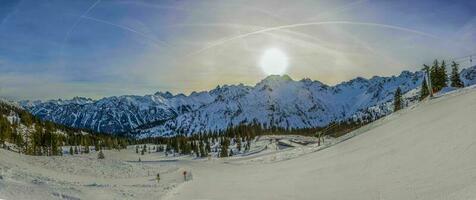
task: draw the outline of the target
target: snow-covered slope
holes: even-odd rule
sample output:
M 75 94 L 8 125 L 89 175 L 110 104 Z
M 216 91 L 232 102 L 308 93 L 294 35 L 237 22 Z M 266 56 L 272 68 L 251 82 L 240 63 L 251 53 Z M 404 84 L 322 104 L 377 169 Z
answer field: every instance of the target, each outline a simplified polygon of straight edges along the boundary
M 295 81 L 288 76 L 269 76 L 254 86 L 236 85 L 226 85 L 207 92 L 193 93 L 188 96 L 180 94 L 175 96 L 169 93 L 157 93 L 153 95 L 139 96 L 124 96 L 104 98 L 96 101 L 82 98 L 76 98 L 72 100 L 58 100 L 43 102 L 20 102 L 24 107 L 41 118 L 74 127 L 88 128 L 101 132 L 117 133 L 122 132 L 132 132 L 139 137 L 173 135 L 182 133 L 189 134 L 214 130 L 222 130 L 230 126 L 246 123 L 258 123 L 265 127 L 276 126 L 286 128 L 306 128 L 326 125 L 331 122 L 350 119 L 359 120 L 372 120 L 391 113 L 393 95 L 397 87 L 401 88 L 404 94 L 406 104 L 410 105 L 416 101 L 423 76 L 421 72 L 413 72 L 404 71 L 399 76 L 385 77 L 376 76 L 370 79 L 358 78 L 333 86 L 329 86 L 317 81 L 306 79 Z M 463 81 L 467 84 L 473 84 L 476 80 L 476 68 L 473 67 L 462 72 Z
M 269 164 L 234 164 L 233 159 L 224 164 L 212 163 L 194 167 L 194 180 L 183 185 L 170 195 L 170 199 L 249 199 L 302 199 L 384 199 L 388 200 L 407 199 L 431 200 L 440 199 L 476 199 L 476 142 L 474 117 L 476 110 L 476 87 L 471 87 L 455 91 L 428 101 L 420 103 L 376 121 L 355 131 L 360 133 L 355 137 L 320 151 L 293 159 Z

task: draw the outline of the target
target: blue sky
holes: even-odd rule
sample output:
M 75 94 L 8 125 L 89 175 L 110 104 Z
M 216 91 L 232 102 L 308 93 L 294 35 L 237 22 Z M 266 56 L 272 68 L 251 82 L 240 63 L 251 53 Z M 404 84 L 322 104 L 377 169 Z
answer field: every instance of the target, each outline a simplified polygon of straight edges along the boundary
M 422 64 L 431 62 L 434 58 L 447 59 L 476 53 L 476 1 L 381 1 L 363 0 L 341 1 L 330 0 L 326 1 L 248 0 L 195 1 L 87 0 L 0 0 L 0 96 L 13 99 L 52 99 L 82 96 L 97 98 L 114 95 L 131 94 L 146 94 L 162 91 L 181 93 L 211 89 L 218 85 L 243 83 L 252 85 L 266 76 L 257 65 L 263 52 L 270 48 L 280 48 L 289 58 L 289 66 L 286 73 L 295 79 L 310 78 L 332 85 L 358 76 L 393 75 L 403 70 L 418 70 Z M 469 62 L 461 62 L 462 67 L 468 66 Z

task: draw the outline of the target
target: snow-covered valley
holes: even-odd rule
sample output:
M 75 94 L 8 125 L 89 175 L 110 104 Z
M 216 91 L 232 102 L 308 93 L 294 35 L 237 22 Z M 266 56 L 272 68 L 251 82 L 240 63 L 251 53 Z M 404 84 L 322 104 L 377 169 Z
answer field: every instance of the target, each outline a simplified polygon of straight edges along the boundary
M 190 156 L 168 157 L 161 153 L 152 153 L 139 156 L 132 145 L 126 150 L 105 150 L 105 160 L 98 160 L 96 153 L 59 157 L 27 156 L 0 149 L 0 198 L 5 199 L 314 199 L 318 198 L 329 199 L 476 199 L 476 160 L 474 156 L 476 152 L 474 115 L 476 111 L 476 87 L 469 87 L 444 94 L 417 104 L 378 120 L 339 138 L 327 138 L 322 145 L 312 144 L 280 149 L 272 142 L 279 140 L 287 144 L 300 138 L 296 136 L 263 136 L 255 142 L 253 149 L 258 153 L 227 158 L 196 159 Z M 193 179 L 183 182 L 182 171 L 193 172 Z M 158 184 L 155 177 L 160 172 L 161 179 Z

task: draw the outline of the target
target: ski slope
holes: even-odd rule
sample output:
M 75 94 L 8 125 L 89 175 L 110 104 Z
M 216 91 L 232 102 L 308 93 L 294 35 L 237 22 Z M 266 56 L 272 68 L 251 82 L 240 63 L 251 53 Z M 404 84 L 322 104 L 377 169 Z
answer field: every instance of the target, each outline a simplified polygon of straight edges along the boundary
M 181 185 L 168 195 L 167 199 L 209 199 L 213 200 L 230 199 L 367 199 L 476 199 L 476 91 L 474 87 L 453 92 L 419 104 L 396 113 L 368 125 L 357 132 L 365 132 L 334 146 L 292 159 L 268 164 L 259 163 L 247 164 L 236 163 L 232 161 L 220 163 L 202 163 L 194 165 L 194 180 Z

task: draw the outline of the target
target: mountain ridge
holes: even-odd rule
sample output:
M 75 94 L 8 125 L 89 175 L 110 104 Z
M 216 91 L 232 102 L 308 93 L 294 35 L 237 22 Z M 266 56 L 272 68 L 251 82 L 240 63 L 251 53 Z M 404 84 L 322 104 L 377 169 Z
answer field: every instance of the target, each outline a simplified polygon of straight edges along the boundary
M 169 92 L 158 92 L 154 94 L 141 96 L 135 95 L 130 95 L 107 97 L 97 100 L 76 97 L 71 100 L 27 101 L 19 102 L 22 106 L 40 118 L 66 125 L 79 128 L 87 128 L 100 132 L 117 133 L 130 132 L 139 137 L 158 136 L 169 136 L 179 134 L 190 134 L 211 131 L 223 130 L 228 127 L 241 124 L 258 123 L 265 127 L 270 127 L 274 126 L 289 129 L 294 129 L 324 126 L 334 121 L 374 119 L 391 113 L 393 93 L 400 86 L 404 94 L 405 104 L 409 105 L 417 101 L 418 89 L 423 79 L 423 73 L 419 71 L 415 72 L 403 71 L 397 76 L 384 77 L 376 76 L 368 79 L 359 77 L 331 86 L 327 85 L 316 80 L 304 79 L 296 81 L 287 75 L 271 75 L 252 86 L 240 84 L 218 86 L 212 90 L 199 92 L 193 92 L 189 95 L 179 94 L 174 95 Z M 461 76 L 465 85 L 476 83 L 476 67 L 462 69 Z

